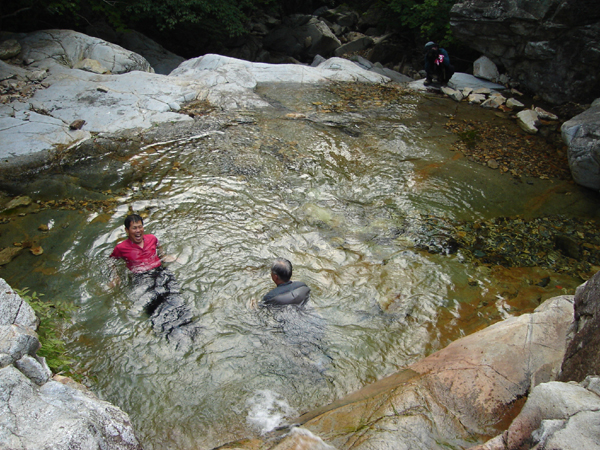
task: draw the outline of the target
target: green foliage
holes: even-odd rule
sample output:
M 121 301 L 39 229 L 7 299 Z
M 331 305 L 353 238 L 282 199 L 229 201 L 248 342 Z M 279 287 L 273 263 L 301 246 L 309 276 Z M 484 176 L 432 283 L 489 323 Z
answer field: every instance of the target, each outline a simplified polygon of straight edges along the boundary
M 199 29 L 216 29 L 225 30 L 230 37 L 245 33 L 244 26 L 247 20 L 247 14 L 258 9 L 265 9 L 276 5 L 279 0 L 129 0 L 125 1 L 111 0 L 1 0 L 0 9 L 1 29 L 15 17 L 23 29 L 25 22 L 39 21 L 42 28 L 52 28 L 55 24 L 69 22 L 75 25 L 84 25 L 103 19 L 116 29 L 130 28 L 139 23 L 153 24 L 159 30 L 172 29 L 180 25 L 199 24 Z M 12 27 L 13 23 L 8 24 Z
M 454 42 L 450 27 L 450 11 L 456 0 L 386 0 L 391 10 L 398 14 L 402 25 L 418 32 L 424 39 L 436 41 L 445 47 Z
M 61 331 L 65 322 L 70 319 L 71 315 L 75 307 L 64 302 L 55 302 L 43 301 L 39 298 L 44 295 L 34 292 L 29 295 L 29 289 L 25 288 L 21 290 L 15 289 L 18 295 L 30 305 L 40 320 L 40 324 L 37 331 L 42 347 L 38 352 L 38 356 L 45 357 L 48 365 L 54 373 L 70 373 L 69 367 L 73 361 L 67 358 L 66 353 L 65 343 L 60 337 Z

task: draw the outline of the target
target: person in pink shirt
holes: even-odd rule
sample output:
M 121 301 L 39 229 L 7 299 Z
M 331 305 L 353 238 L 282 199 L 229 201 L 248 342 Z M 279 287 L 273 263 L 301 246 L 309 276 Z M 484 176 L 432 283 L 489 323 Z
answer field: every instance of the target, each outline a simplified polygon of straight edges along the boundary
M 136 304 L 141 304 L 148 314 L 152 315 L 161 304 L 172 297 L 179 297 L 180 289 L 173 274 L 163 266 L 163 262 L 173 262 L 175 258 L 165 255 L 156 237 L 152 234 L 144 234 L 143 218 L 135 213 L 127 216 L 124 222 L 127 239 L 117 244 L 109 257 L 116 259 L 123 259 L 132 275 L 132 283 L 134 287 L 133 295 L 137 297 Z M 116 286 L 121 280 L 114 270 L 113 279 L 109 284 L 111 288 Z
M 134 273 L 143 273 L 161 266 L 161 259 L 164 255 L 156 237 L 151 234 L 144 234 L 144 230 L 143 219 L 138 215 L 135 214 L 127 216 L 124 223 L 126 233 L 128 238 L 117 245 L 114 249 L 110 256 L 117 259 L 124 259 L 129 270 Z
M 134 309 L 139 304 L 148 314 L 154 330 L 179 346 L 184 345 L 191 345 L 201 328 L 181 295 L 181 291 L 173 273 L 166 268 L 162 263 L 176 261 L 174 257 L 165 255 L 156 237 L 151 234 L 144 234 L 143 218 L 135 213 L 127 216 L 124 222 L 127 239 L 117 244 L 110 256 L 114 260 L 123 259 L 131 274 L 132 290 L 131 294 L 134 304 Z M 114 270 L 113 280 L 108 284 L 113 287 L 120 283 L 120 279 Z

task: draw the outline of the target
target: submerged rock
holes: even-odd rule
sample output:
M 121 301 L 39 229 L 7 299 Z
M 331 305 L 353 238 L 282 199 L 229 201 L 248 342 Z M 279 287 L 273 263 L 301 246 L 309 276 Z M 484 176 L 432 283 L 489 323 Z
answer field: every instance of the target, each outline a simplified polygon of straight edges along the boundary
M 532 313 L 510 318 L 464 338 L 401 371 L 380 380 L 331 404 L 305 414 L 294 421 L 337 449 L 377 450 L 423 448 L 433 449 L 464 448 L 472 445 L 473 441 L 495 434 L 502 430 L 502 424 L 514 416 L 522 404 L 521 400 L 538 384 L 553 380 L 558 372 L 565 351 L 567 330 L 572 322 L 572 296 L 561 296 L 546 301 Z M 239 448 L 253 448 L 238 442 Z

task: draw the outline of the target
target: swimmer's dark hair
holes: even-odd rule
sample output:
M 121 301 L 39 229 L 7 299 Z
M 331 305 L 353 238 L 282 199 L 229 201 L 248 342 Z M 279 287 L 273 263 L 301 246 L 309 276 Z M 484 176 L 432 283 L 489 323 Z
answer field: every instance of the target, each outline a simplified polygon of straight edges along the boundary
M 129 228 L 132 222 L 134 223 L 141 222 L 143 225 L 143 221 L 142 217 L 136 214 L 131 214 L 126 217 L 124 221 L 124 225 L 126 229 L 130 229 Z
M 289 260 L 282 258 L 276 258 L 271 268 L 271 272 L 275 274 L 284 282 L 286 282 L 290 280 L 292 276 L 293 268 L 291 263 Z

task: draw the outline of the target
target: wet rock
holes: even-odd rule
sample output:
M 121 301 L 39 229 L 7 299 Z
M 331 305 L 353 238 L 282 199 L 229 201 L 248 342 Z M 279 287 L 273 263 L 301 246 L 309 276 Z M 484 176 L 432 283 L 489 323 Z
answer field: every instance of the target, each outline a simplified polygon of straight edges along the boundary
M 14 366 L 37 385 L 41 386 L 50 380 L 52 373 L 45 360 L 45 358 L 39 358 L 28 355 L 24 355 L 23 357 L 14 363 Z
M 522 410 L 505 433 L 482 445 L 469 449 L 473 450 L 503 450 L 527 448 L 559 449 L 568 450 L 586 449 L 595 450 L 600 449 L 600 400 L 598 388 L 600 377 L 589 377 L 579 384 L 555 382 L 542 383 L 534 388 L 528 398 Z
M 8 202 L 5 208 L 6 209 L 8 210 L 24 206 L 28 206 L 32 203 L 32 199 L 30 197 L 26 196 L 20 196 L 15 198 Z
M 487 99 L 483 102 L 481 104 L 482 107 L 488 108 L 497 109 L 501 106 L 504 105 L 506 99 L 501 95 L 497 94 L 499 95 L 492 95 Z
M 539 107 L 535 107 L 534 109 L 540 119 L 546 120 L 557 121 L 558 117 L 554 114 L 543 109 Z
M 35 331 L 38 323 L 32 308 L 16 294 L 4 280 L 0 280 L 0 448 L 21 449 L 31 449 L 50 448 L 58 450 L 81 448 L 116 450 L 142 450 L 135 436 L 129 418 L 121 409 L 99 399 L 85 387 L 66 377 L 51 378 L 51 372 L 44 359 L 35 355 L 41 346 Z
M 492 92 L 491 88 L 485 87 L 474 88 L 473 94 L 480 95 L 484 95 L 486 96 L 491 94 Z
M 594 106 L 564 123 L 561 127 L 561 131 L 562 139 L 568 147 L 568 154 L 569 164 L 573 178 L 580 185 L 596 190 L 600 190 L 600 138 L 600 106 Z
M 414 80 L 407 76 L 388 68 L 381 66 L 380 63 L 375 63 L 371 69 L 369 69 L 370 71 L 381 75 L 389 78 L 393 81 L 397 83 L 404 83 L 409 82 Z
M 22 249 L 21 247 L 8 247 L 1 250 L 0 251 L 0 266 L 5 265 L 9 263 L 17 256 L 21 253 Z
M 441 89 L 442 92 L 449 97 L 454 100 L 458 102 L 462 101 L 464 97 L 463 95 L 464 94 L 459 91 L 446 86 L 443 86 Z
M 321 450 L 336 450 L 336 448 L 327 444 L 320 438 L 316 436 L 306 429 L 301 427 L 293 427 L 290 431 L 281 436 L 274 439 L 270 444 L 269 448 L 272 450 L 290 450 L 294 449 Z M 218 448 L 220 450 L 236 449 L 241 450 L 253 450 L 258 443 L 254 442 L 243 441 L 231 445 L 233 446 L 226 445 Z
M 483 103 L 486 99 L 485 94 L 472 93 L 467 97 L 467 101 L 472 104 L 479 104 Z
M 18 56 L 21 51 L 21 46 L 17 40 L 13 39 L 8 39 L 0 42 L 0 60 L 6 60 Z
M 37 335 L 33 329 L 18 324 L 0 325 L 0 353 L 8 356 L 7 364 L 13 364 L 17 361 L 21 360 L 25 355 L 35 356 L 40 347 L 40 343 L 38 339 Z
M 489 167 L 493 169 L 498 169 L 499 165 L 497 161 L 493 159 L 491 159 L 487 161 L 488 168 Z
M 121 410 L 105 401 L 100 400 L 88 390 L 76 389 L 52 380 L 39 387 L 12 365 L 0 370 L 0 398 L 5 399 L 0 404 L 0 425 L 4 431 L 0 436 L 0 444 L 5 448 L 52 448 L 58 450 L 65 450 L 75 448 L 102 448 L 108 450 L 140 450 L 141 446 L 134 435 L 129 417 Z
M 11 324 L 21 325 L 27 328 L 33 329 L 37 329 L 39 321 L 33 310 L 26 301 L 23 300 L 8 284 L 5 280 L 0 278 L 0 325 L 13 325 Z
M 563 381 L 582 381 L 589 375 L 595 375 L 600 373 L 600 360 L 597 356 L 600 352 L 600 271 L 584 284 L 578 288 L 574 299 L 575 311 L 575 320 L 570 332 L 572 338 L 569 343 L 558 380 Z

